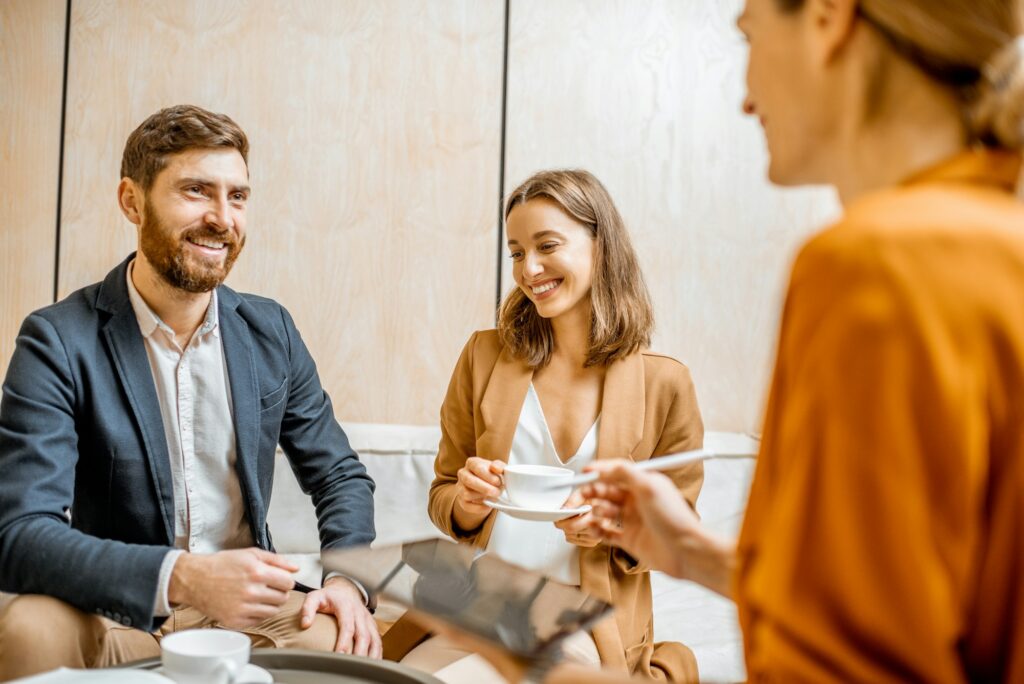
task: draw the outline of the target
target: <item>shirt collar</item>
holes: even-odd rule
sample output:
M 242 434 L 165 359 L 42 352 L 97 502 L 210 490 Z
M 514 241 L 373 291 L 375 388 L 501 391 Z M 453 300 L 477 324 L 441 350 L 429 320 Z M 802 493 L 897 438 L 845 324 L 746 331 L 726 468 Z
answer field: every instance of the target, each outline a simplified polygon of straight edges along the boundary
M 175 334 L 172 328 L 162 321 L 152 310 L 145 301 L 133 283 L 132 276 L 134 265 L 134 259 L 126 270 L 127 287 L 130 301 L 136 316 L 143 338 L 149 338 L 158 327 L 173 338 Z M 204 320 L 196 334 L 203 335 L 211 332 L 215 337 L 219 337 L 218 297 L 216 289 L 214 289 Z

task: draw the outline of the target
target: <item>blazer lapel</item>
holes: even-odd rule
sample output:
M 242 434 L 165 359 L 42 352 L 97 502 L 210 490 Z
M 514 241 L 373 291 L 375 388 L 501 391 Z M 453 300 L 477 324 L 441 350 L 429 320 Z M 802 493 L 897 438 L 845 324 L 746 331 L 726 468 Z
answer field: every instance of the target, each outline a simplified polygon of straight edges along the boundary
M 134 258 L 133 254 L 105 278 L 97 297 L 97 308 L 112 314 L 102 330 L 111 354 L 112 360 L 129 405 L 141 432 L 145 454 L 155 486 L 168 544 L 172 544 L 174 539 L 173 510 L 173 483 L 162 417 L 151 370 L 137 318 L 129 300 L 126 281 L 128 263 Z
M 218 289 L 219 323 L 230 388 L 236 440 L 236 470 L 245 494 L 249 510 L 249 517 L 256 540 L 264 538 L 263 509 L 259 485 L 257 481 L 258 439 L 260 428 L 260 411 L 255 362 L 252 353 L 253 348 L 249 326 L 237 310 L 242 298 L 225 286 Z
M 641 353 L 636 353 L 615 362 L 607 369 L 603 390 L 601 415 L 596 459 L 632 458 L 634 450 L 642 439 L 645 415 L 645 387 L 643 358 Z
M 481 415 L 484 425 L 484 429 L 477 441 L 478 457 L 508 461 L 515 432 L 529 385 L 533 376 L 533 369 L 524 361 L 512 357 L 507 350 L 502 349 L 492 372 L 480 404 Z

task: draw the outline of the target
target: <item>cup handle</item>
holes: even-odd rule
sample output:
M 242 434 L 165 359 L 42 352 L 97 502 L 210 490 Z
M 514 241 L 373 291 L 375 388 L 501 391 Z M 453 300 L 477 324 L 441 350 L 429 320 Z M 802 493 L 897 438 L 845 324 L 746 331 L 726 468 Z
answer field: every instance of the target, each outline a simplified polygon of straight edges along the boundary
M 241 670 L 235 661 L 226 659 L 219 662 L 217 670 L 219 674 L 223 673 L 227 676 L 226 680 L 227 684 L 235 684 L 240 674 Z

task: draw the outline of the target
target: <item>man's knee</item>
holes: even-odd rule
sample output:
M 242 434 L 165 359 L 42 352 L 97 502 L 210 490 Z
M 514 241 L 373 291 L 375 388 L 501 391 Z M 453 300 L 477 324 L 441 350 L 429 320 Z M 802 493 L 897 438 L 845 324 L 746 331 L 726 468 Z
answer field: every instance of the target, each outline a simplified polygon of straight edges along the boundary
M 61 666 L 76 667 L 85 667 L 89 654 L 81 647 L 89 641 L 83 631 L 90 629 L 91 616 L 68 604 L 52 597 L 37 595 L 24 595 L 14 598 L 0 613 L 0 681 Z
M 251 629 L 243 630 L 252 638 L 254 647 L 295 648 L 322 651 L 333 651 L 338 637 L 338 624 L 333 616 L 319 613 L 314 616 L 313 625 L 304 629 L 301 624 L 301 611 L 306 595 L 293 590 L 288 600 L 274 617 Z
M 334 650 L 339 634 L 339 628 L 336 619 L 332 615 L 318 614 L 314 618 L 312 625 L 305 629 L 300 628 L 291 635 L 291 647 L 310 650 L 330 652 Z
M 14 598 L 0 614 L 0 645 L 22 642 L 38 646 L 53 639 L 76 634 L 89 616 L 71 605 L 52 597 L 40 595 L 21 595 Z

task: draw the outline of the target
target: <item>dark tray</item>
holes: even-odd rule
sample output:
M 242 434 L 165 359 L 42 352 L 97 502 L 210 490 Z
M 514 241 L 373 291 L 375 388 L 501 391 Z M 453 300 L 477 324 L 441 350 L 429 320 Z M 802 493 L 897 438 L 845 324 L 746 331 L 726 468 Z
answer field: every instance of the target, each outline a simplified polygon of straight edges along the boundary
M 275 684 L 358 684 L 369 682 L 388 684 L 442 684 L 439 680 L 428 674 L 420 672 L 396 663 L 340 654 L 330 654 L 316 651 L 293 649 L 258 648 L 252 650 L 250 662 L 269 671 L 274 676 Z M 153 670 L 161 666 L 160 658 L 153 658 L 134 662 L 123 667 Z

